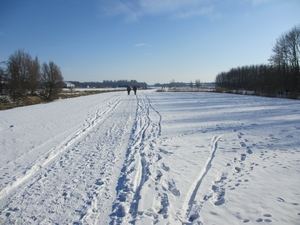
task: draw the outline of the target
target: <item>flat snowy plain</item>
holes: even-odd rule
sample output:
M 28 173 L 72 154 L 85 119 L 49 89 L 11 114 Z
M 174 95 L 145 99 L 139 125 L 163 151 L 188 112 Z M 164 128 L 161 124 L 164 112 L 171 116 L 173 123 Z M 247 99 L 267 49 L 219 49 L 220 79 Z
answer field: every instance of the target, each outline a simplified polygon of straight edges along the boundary
M 107 93 L 57 101 L 52 103 L 12 109 L 0 112 L 0 224 L 177 224 L 300 224 L 300 101 L 285 99 L 213 93 L 160 93 L 150 90 L 138 92 L 137 96 L 128 95 L 124 92 Z

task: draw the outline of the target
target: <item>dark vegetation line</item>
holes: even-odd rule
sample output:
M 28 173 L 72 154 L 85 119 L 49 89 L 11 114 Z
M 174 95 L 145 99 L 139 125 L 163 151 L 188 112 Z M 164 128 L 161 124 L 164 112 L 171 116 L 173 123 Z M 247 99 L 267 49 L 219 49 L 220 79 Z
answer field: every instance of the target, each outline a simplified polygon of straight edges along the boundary
M 10 109 L 18 107 L 33 105 L 43 103 L 47 103 L 52 102 L 48 100 L 36 95 L 28 95 L 20 97 L 13 97 L 5 95 L 4 95 L 0 97 L 0 110 Z M 62 92 L 58 94 L 58 98 L 61 99 L 65 99 L 84 96 L 103 93 L 112 92 L 125 91 L 121 89 L 114 89 L 112 90 L 97 90 L 89 91 L 91 90 L 83 91 L 62 91 Z
M 216 76 L 215 82 L 217 87 L 225 88 L 231 90 L 236 90 L 240 89 L 253 91 L 254 94 L 268 96 L 283 96 L 295 99 L 299 97 L 300 89 L 300 70 L 299 66 L 300 48 L 300 25 L 297 25 L 288 32 L 278 38 L 274 47 L 273 48 L 273 53 L 269 59 L 269 64 L 254 65 L 248 66 L 244 66 L 233 68 L 226 72 L 222 72 Z

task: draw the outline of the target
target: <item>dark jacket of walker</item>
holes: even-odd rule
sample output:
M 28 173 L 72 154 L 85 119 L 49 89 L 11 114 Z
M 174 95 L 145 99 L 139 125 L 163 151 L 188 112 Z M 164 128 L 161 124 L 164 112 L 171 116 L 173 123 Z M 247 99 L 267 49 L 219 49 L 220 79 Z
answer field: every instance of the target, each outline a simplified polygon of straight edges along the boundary
M 137 87 L 135 86 L 133 87 L 134 93 L 136 96 Z
M 130 94 L 131 88 L 132 87 L 128 86 L 127 87 L 128 96 Z

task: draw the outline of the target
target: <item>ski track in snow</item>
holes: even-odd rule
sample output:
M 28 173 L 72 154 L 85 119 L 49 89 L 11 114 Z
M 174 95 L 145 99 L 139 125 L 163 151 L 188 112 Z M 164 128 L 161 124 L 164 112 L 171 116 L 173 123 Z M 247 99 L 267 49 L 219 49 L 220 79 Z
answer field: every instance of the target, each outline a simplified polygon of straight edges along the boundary
M 200 187 L 203 180 L 210 169 L 217 150 L 218 144 L 218 142 L 221 137 L 222 136 L 214 136 L 211 141 L 210 148 L 210 154 L 202 170 L 199 175 L 199 177 L 195 182 L 195 184 L 191 186 L 191 188 L 188 193 L 186 199 L 182 208 L 180 212 L 178 212 L 178 219 L 183 223 L 188 223 L 193 221 L 199 217 L 200 212 L 199 207 L 201 210 L 201 205 L 200 207 L 196 205 L 196 207 L 194 204 L 197 193 Z M 184 214 L 184 219 L 181 219 L 179 215 Z M 193 207 L 197 208 L 197 210 L 193 210 Z M 185 222 L 186 220 L 187 218 L 189 222 Z
M 106 103 L 106 106 L 102 109 L 102 105 L 99 107 L 91 118 L 87 118 L 82 129 L 79 130 L 69 137 L 59 145 L 50 150 L 47 154 L 41 157 L 20 177 L 1 191 L 1 199 L 3 199 L 16 189 L 9 201 L 1 210 L 1 216 L 9 217 L 9 223 L 23 224 L 28 223 L 42 224 L 67 223 L 79 224 L 83 223 L 88 224 L 106 223 L 100 220 L 102 216 L 98 209 L 113 197 L 111 191 L 106 186 L 110 181 L 110 177 L 113 173 L 115 162 L 118 158 L 117 152 L 121 140 L 126 130 L 127 123 L 130 119 L 134 101 L 133 97 L 127 102 L 124 97 L 119 96 Z M 57 178 L 65 181 L 58 186 L 51 185 L 51 180 Z M 72 215 L 65 215 L 69 210 L 63 207 L 74 207 Z M 45 188 L 51 188 L 51 192 L 47 193 L 40 191 Z M 118 108 L 122 104 L 127 104 L 124 109 L 123 107 L 119 113 Z M 32 202 L 32 197 L 40 199 L 40 202 Z M 82 196 L 82 193 L 78 190 L 84 190 L 87 196 Z M 89 180 L 94 180 L 94 183 L 85 183 Z M 22 183 L 24 188 L 17 190 Z M 49 221 L 45 214 L 50 214 Z M 47 196 L 39 196 L 42 193 Z M 90 178 L 85 179 L 86 175 Z
M 145 95 L 139 95 L 138 100 L 135 120 L 126 155 L 126 159 L 123 166 L 118 182 L 118 186 L 116 187 L 117 193 L 117 198 L 113 206 L 111 217 L 111 224 L 118 224 L 128 220 L 135 224 L 134 220 L 139 212 L 138 211 L 141 190 L 147 180 L 151 177 L 151 173 L 149 167 L 155 156 L 155 152 L 153 152 L 153 145 L 155 145 L 157 139 L 161 133 L 161 115 L 152 106 L 149 98 Z M 154 113 L 154 118 L 156 115 L 156 120 L 152 120 L 150 117 L 150 113 Z
M 88 121 L 84 128 L 79 130 L 64 141 L 64 142 L 50 150 L 47 154 L 41 157 L 29 168 L 25 171 L 23 176 L 16 178 L 10 185 L 0 191 L 0 199 L 4 197 L 13 189 L 17 187 L 32 176 L 38 171 L 67 149 L 70 146 L 80 139 L 84 135 L 88 133 L 97 124 L 102 121 L 109 112 L 118 106 L 121 100 L 119 96 L 117 99 L 112 100 L 108 103 L 108 107 L 103 111 L 99 108 L 97 110 L 94 117 Z

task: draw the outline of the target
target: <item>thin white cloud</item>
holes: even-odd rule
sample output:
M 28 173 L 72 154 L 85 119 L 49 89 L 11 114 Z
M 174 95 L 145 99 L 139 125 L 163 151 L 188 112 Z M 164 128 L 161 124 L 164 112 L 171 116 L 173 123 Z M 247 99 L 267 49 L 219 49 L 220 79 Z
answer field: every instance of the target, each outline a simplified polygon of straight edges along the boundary
M 146 43 L 140 43 L 133 46 L 137 47 L 146 46 L 148 44 Z
M 110 0 L 109 2 L 104 3 L 101 1 L 100 5 L 100 9 L 103 15 L 110 16 L 119 16 L 124 17 L 126 22 L 133 22 L 137 21 L 141 18 L 147 16 L 163 15 L 167 15 L 172 18 L 183 18 L 195 16 L 206 16 L 210 18 L 214 17 L 215 18 L 221 16 L 215 12 L 214 6 L 211 6 L 215 0 L 121 0 Z
M 125 17 L 126 22 L 129 22 L 138 21 L 137 15 L 135 13 L 136 9 L 134 9 L 134 7 L 135 5 L 129 1 L 125 0 L 127 1 L 113 0 L 107 1 L 106 0 L 104 4 L 101 0 L 99 0 L 99 8 L 101 16 L 109 16 L 107 17 L 121 16 Z
M 212 19 L 222 18 L 222 16 L 220 13 L 216 13 L 213 6 L 208 6 L 210 7 L 205 7 L 189 9 L 188 10 L 179 12 L 174 15 L 173 18 L 186 18 L 200 16 L 205 16 Z

